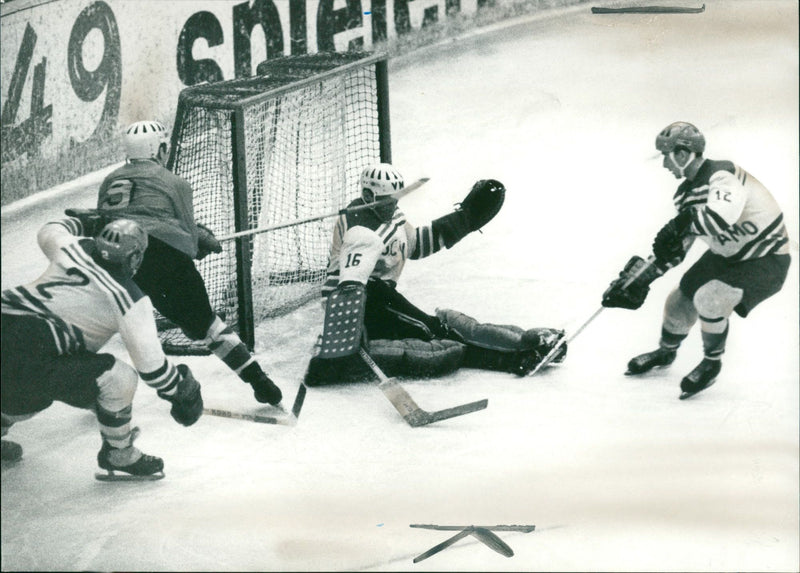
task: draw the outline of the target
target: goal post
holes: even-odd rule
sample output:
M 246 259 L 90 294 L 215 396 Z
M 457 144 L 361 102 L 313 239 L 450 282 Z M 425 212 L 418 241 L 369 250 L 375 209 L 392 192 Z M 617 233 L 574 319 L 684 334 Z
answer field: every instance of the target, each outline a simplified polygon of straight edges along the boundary
M 187 87 L 179 95 L 168 167 L 192 185 L 195 220 L 221 236 L 342 209 L 356 194 L 361 170 L 371 162 L 391 162 L 387 55 L 364 52 L 331 52 L 274 58 L 259 64 L 255 76 Z M 205 281 L 212 307 L 239 335 L 251 350 L 255 344 L 255 326 L 262 320 L 287 313 L 318 296 L 327 268 L 332 220 L 313 221 L 265 233 L 243 236 L 223 244 L 223 251 L 196 262 Z M 161 341 L 166 351 L 175 354 L 200 354 L 206 350 L 162 318 L 158 321 Z

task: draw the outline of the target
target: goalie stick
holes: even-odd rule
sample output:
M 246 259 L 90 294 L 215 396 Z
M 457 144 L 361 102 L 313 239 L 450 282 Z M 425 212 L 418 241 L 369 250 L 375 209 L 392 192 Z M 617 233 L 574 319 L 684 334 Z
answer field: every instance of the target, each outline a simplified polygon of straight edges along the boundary
M 485 399 L 438 411 L 429 412 L 420 408 L 404 388 L 393 378 L 387 377 L 364 349 L 360 348 L 359 353 L 362 358 L 379 379 L 378 387 L 410 426 L 417 427 L 427 425 L 439 421 L 485 409 L 489 400 Z
M 605 307 L 601 306 L 571 335 L 560 340 L 548 353 L 542 360 L 527 376 L 533 376 L 542 368 L 551 362 L 557 354 L 561 347 L 569 343 L 579 335 L 595 318 L 601 314 Z M 645 262 L 639 270 L 624 283 L 623 288 L 627 288 L 631 284 L 655 261 L 655 257 L 651 255 Z
M 344 214 L 348 212 L 357 211 L 374 206 L 382 201 L 399 199 L 411 193 L 429 181 L 429 178 L 421 178 L 393 194 L 385 196 L 387 199 L 382 199 L 377 202 L 345 208 L 322 215 L 314 216 L 268 226 L 236 232 L 228 235 L 217 237 L 218 242 L 224 242 L 246 236 L 254 235 L 324 219 Z
M 307 388 L 301 381 L 290 415 L 282 416 L 271 416 L 256 414 L 249 414 L 214 408 L 204 408 L 203 413 L 207 415 L 254 422 L 269 424 L 293 426 L 296 425 L 306 396 Z

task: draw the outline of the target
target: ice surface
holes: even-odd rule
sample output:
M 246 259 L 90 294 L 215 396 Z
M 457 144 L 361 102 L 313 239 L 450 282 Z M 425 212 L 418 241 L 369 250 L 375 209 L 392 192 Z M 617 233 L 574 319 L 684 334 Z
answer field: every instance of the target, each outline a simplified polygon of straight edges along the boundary
M 402 382 L 422 407 L 433 410 L 488 397 L 489 409 L 422 428 L 408 427 L 376 387 L 369 384 L 310 389 L 297 427 L 284 427 L 207 417 L 188 429 L 170 419 L 167 405 L 143 384 L 135 399 L 134 420 L 143 430 L 138 447 L 166 459 L 164 481 L 107 485 L 92 479 L 99 440 L 93 415 L 58 404 L 13 428 L 10 437 L 24 445 L 24 460 L 2 472 L 2 570 L 240 570 L 798 571 L 798 543 L 798 276 L 796 259 L 784 289 L 744 320 L 734 316 L 723 370 L 716 385 L 688 401 L 678 401 L 679 379 L 701 359 L 700 335 L 693 330 L 672 368 L 639 379 L 622 376 L 629 357 L 656 347 L 663 300 L 680 276 L 680 268 L 656 283 L 640 311 L 604 310 L 570 346 L 566 362 L 530 379 L 468 369 L 438 380 Z M 706 133 L 709 157 L 736 161 L 767 185 L 782 205 L 793 240 L 798 239 L 798 9 L 795 1 L 709 2 L 703 15 L 591 15 L 589 4 L 556 20 L 533 20 L 487 34 L 477 34 L 393 63 L 390 77 L 394 162 L 409 180 L 428 175 L 430 183 L 400 203 L 412 220 L 422 223 L 449 210 L 478 178 L 495 177 L 508 186 L 507 205 L 494 221 L 450 251 L 408 265 L 399 289 L 422 308 L 452 307 L 488 322 L 560 327 L 574 332 L 598 307 L 602 292 L 631 254 L 647 255 L 653 234 L 672 213 L 671 196 L 677 183 L 656 158 L 653 143 L 657 131 L 677 118 L 694 122 Z M 34 239 L 37 226 L 71 206 L 91 206 L 96 187 L 86 185 L 33 207 L 4 209 L 2 231 L 2 287 L 33 279 L 43 267 Z M 257 353 L 290 400 L 294 397 L 323 314 L 313 304 L 257 328 Z M 202 384 L 207 406 L 257 413 L 250 390 L 213 357 L 186 358 Z M 453 533 L 409 528 L 418 523 L 449 525 L 536 524 L 533 533 L 498 532 L 516 553 L 507 559 L 470 537 L 417 565 L 411 560 Z M 109 350 L 124 357 L 116 340 Z

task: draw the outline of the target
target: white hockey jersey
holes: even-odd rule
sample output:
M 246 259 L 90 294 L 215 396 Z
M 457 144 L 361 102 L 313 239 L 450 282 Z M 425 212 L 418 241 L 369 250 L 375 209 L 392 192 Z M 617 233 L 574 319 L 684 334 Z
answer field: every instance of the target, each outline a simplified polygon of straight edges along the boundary
M 338 286 L 340 271 L 340 256 L 344 237 L 349 228 L 357 225 L 366 227 L 374 231 L 382 241 L 383 249 L 370 276 L 396 285 L 407 260 L 424 258 L 442 249 L 444 244 L 434 238 L 434 233 L 430 225 L 416 227 L 407 222 L 405 214 L 396 207 L 390 221 L 382 222 L 373 217 L 368 210 L 340 215 L 335 224 L 331 246 L 326 281 L 322 288 L 322 294 L 325 298 Z M 350 205 L 362 204 L 360 199 Z
M 44 273 L 31 283 L 4 290 L 1 297 L 3 314 L 36 316 L 48 323 L 59 353 L 66 354 L 82 350 L 97 352 L 118 332 L 134 365 L 147 384 L 157 389 L 169 387 L 178 373 L 176 368 L 166 359 L 158 338 L 151 302 L 131 279 L 120 283 L 90 256 L 95 248 L 93 239 L 79 237 L 81 226 L 76 218 L 45 224 L 38 234 L 39 246 L 51 262 Z
M 729 161 L 705 160 L 694 179 L 685 181 L 680 185 L 673 198 L 674 204 L 679 212 L 689 208 L 692 216 L 691 232 L 706 242 L 711 251 L 733 261 L 749 260 L 771 254 L 785 254 L 789 252 L 789 239 L 781 209 L 765 186 L 743 169 Z

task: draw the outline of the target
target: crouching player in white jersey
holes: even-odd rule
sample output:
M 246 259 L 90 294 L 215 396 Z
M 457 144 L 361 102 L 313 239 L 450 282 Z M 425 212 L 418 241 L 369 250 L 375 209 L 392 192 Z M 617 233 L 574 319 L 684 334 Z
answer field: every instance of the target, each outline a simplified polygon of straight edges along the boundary
M 158 338 L 151 302 L 131 279 L 142 261 L 148 242 L 147 234 L 137 223 L 120 218 L 101 229 L 84 229 L 80 219 L 71 218 L 45 224 L 38 233 L 39 246 L 51 263 L 35 282 L 2 291 L 2 431 L 5 436 L 10 426 L 47 408 L 55 401 L 95 411 L 103 442 L 96 461 L 108 474 L 98 474 L 99 479 L 156 479 L 163 476 L 162 458 L 144 454 L 133 446 L 132 403 L 139 377 L 171 405 L 171 415 L 180 425 L 191 426 L 201 417 L 203 406 L 200 386 L 186 365 L 174 365 L 165 357 Z M 107 353 L 97 352 L 117 332 L 121 336 L 134 367 Z M 3 459 L 19 459 L 23 453 L 20 445 L 3 439 Z M 98 235 L 95 239 L 80 237 L 85 234 Z
M 603 298 L 603 306 L 636 309 L 643 304 L 652 281 L 683 261 L 695 238 L 700 237 L 710 248 L 687 271 L 665 301 L 659 349 L 635 357 L 629 362 L 627 374 L 635 375 L 673 363 L 678 348 L 699 318 L 705 358 L 681 382 L 681 399 L 687 398 L 712 385 L 721 369 L 721 357 L 724 352 L 729 329 L 729 318 L 734 312 L 744 318 L 761 302 L 778 292 L 784 284 L 790 263 L 789 240 L 781 209 L 767 189 L 754 177 L 732 162 L 704 158 L 705 138 L 694 125 L 684 122 L 675 122 L 663 129 L 656 138 L 656 147 L 663 155 L 663 166 L 678 179 L 683 179 L 673 198 L 678 214 L 659 231 L 653 244 L 654 264 L 648 265 L 637 256 L 631 259 L 617 280 L 613 281 Z M 646 265 L 642 273 L 625 289 L 624 284 Z
M 403 177 L 391 164 L 380 164 L 364 169 L 360 179 L 361 194 L 338 219 L 334 229 L 326 280 L 321 293 L 327 300 L 325 329 L 307 371 L 305 381 L 310 386 L 346 381 L 365 380 L 372 374 L 358 355 L 360 345 L 364 345 L 374 360 L 386 374 L 422 377 L 439 376 L 463 367 L 480 368 L 509 372 L 522 376 L 530 372 L 563 336 L 563 331 L 546 328 L 523 329 L 512 325 L 483 324 L 471 317 L 454 310 L 438 308 L 434 316 L 423 312 L 397 291 L 396 286 L 407 259 L 419 259 L 453 246 L 469 233 L 482 227 L 498 213 L 504 200 L 505 188 L 499 181 L 479 180 L 456 210 L 424 226 L 415 227 L 408 223 L 392 194 L 404 187 Z M 338 306 L 338 300 L 358 307 L 354 336 L 348 332 L 347 337 L 356 342 L 343 352 L 328 353 L 329 345 L 336 345 Z M 565 344 L 556 361 L 563 361 L 566 351 Z

